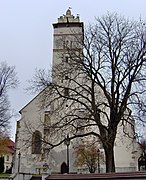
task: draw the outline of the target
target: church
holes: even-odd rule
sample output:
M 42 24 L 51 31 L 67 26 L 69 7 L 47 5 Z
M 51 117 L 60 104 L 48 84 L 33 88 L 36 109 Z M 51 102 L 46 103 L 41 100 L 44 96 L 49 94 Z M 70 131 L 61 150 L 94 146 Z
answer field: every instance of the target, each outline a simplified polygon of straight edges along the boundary
M 79 103 L 74 104 L 72 101 L 61 101 L 57 100 L 57 96 L 53 90 L 49 94 L 49 99 L 44 99 L 45 93 L 48 93 L 48 89 L 44 89 L 25 106 L 20 110 L 21 118 L 17 121 L 16 136 L 16 154 L 15 152 L 13 171 L 15 173 L 20 172 L 27 173 L 40 174 L 44 171 L 48 171 L 50 173 L 62 173 L 65 165 L 69 166 L 69 173 L 88 173 L 88 170 L 86 166 L 80 167 L 74 164 L 75 161 L 74 146 L 84 139 L 81 138 L 82 133 L 86 131 L 86 127 L 77 129 L 76 134 L 79 138 L 68 141 L 68 137 L 73 133 L 73 129 L 76 124 L 73 125 L 69 128 L 64 125 L 64 121 L 68 122 L 67 112 L 70 113 L 70 105 L 80 114 L 73 118 L 75 119 L 79 116 L 83 116 L 83 107 L 79 105 Z M 66 50 L 66 46 L 72 47 L 78 54 L 82 49 L 82 45 L 77 40 L 83 40 L 84 28 L 84 23 L 80 21 L 79 15 L 75 16 L 72 13 L 70 9 L 68 9 L 65 14 L 59 17 L 57 23 L 53 24 L 54 33 L 53 36 L 53 53 L 52 66 L 53 70 L 52 75 L 52 83 L 60 82 L 60 88 L 64 86 L 62 90 L 64 92 L 64 96 L 69 96 L 68 81 L 69 77 L 74 75 L 74 79 L 79 78 L 79 82 L 85 81 L 84 75 L 80 74 L 78 78 L 75 75 L 79 70 L 75 65 L 73 70 L 69 67 L 70 63 L 70 54 Z M 137 144 L 134 140 L 124 136 L 121 126 L 119 126 L 114 149 L 116 172 L 137 171 L 137 160 L 139 156 L 137 149 Z M 56 133 L 55 133 L 52 125 L 56 120 L 60 121 L 63 127 L 62 132 L 54 126 Z M 97 87 L 98 95 L 98 100 L 103 101 L 105 97 L 100 93 L 100 89 Z M 105 165 L 104 160 L 100 165 L 100 172 L 105 172 Z M 57 77 L 55 74 L 58 69 L 67 69 L 67 71 L 59 73 Z M 99 143 L 98 147 L 100 152 L 104 154 L 102 145 Z M 128 131 L 133 134 L 133 129 L 128 125 Z M 73 83 L 71 87 L 77 88 Z M 78 122 L 78 128 L 82 122 Z M 76 48 L 76 42 L 78 44 L 78 48 Z M 75 55 L 72 50 L 71 55 Z M 65 120 L 61 120 L 63 116 Z M 93 142 L 94 138 L 90 137 L 92 140 Z M 65 141 L 61 141 L 64 137 Z M 55 144 L 54 147 L 51 145 Z M 55 103 L 53 103 L 55 98 Z

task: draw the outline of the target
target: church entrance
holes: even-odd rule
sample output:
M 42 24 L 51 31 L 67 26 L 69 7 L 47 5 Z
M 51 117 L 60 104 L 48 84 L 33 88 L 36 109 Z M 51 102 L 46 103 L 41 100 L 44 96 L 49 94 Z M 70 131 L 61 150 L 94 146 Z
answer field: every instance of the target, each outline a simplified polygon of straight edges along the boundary
M 69 173 L 68 172 L 68 168 L 66 163 L 64 161 L 61 165 L 61 174 Z

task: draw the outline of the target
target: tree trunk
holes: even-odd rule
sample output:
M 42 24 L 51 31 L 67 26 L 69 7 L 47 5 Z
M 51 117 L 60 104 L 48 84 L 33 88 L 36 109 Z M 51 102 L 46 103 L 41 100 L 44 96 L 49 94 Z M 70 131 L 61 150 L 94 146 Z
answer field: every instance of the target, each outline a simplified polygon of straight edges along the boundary
M 104 149 L 105 151 L 106 165 L 106 172 L 115 172 L 115 167 L 114 152 L 114 146 L 112 146 L 111 144 Z

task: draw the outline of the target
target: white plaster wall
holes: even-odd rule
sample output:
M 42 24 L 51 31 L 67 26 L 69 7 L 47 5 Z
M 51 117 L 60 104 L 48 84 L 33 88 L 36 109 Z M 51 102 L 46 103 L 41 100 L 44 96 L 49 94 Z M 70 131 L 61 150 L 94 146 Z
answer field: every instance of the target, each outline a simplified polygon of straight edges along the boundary
M 7 153 L 5 154 L 4 155 L 4 172 L 11 167 L 13 159 L 13 155 L 11 153 Z M 9 160 L 7 160 L 7 156 L 9 156 Z
M 129 136 L 124 133 L 123 131 L 123 127 L 120 122 L 120 125 L 118 126 L 118 130 L 116 138 L 114 152 L 115 150 L 115 162 L 117 169 L 117 171 L 133 171 L 137 170 L 137 163 L 139 155 L 139 152 L 137 148 L 138 147 L 136 141 L 136 139 L 134 139 L 134 134 L 133 127 L 129 124 L 125 125 L 127 126 L 127 131 L 125 132 L 129 133 Z

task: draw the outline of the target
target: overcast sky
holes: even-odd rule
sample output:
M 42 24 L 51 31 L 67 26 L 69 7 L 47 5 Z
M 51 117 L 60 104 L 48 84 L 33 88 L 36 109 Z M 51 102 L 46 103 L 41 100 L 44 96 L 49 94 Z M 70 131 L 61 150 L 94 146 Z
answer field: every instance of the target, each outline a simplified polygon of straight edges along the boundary
M 79 14 L 81 19 L 86 25 L 94 21 L 95 17 L 103 15 L 109 12 L 116 12 L 126 17 L 138 20 L 140 18 L 146 21 L 146 0 L 71 0 L 6 0 L 0 0 L 0 61 L 6 61 L 8 65 L 13 65 L 16 67 L 16 71 L 19 78 L 20 84 L 17 90 L 14 90 L 9 93 L 10 95 L 11 107 L 18 113 L 21 108 L 23 107 L 31 100 L 33 96 L 26 93 L 24 90 L 27 86 L 27 80 L 31 79 L 34 73 L 36 68 L 49 68 L 51 63 L 52 57 L 52 34 L 53 32 L 52 23 L 57 22 L 57 18 L 65 13 L 69 6 L 72 8 L 72 13 L 75 15 Z M 19 117 L 12 119 L 12 137 L 14 140 L 16 121 Z

